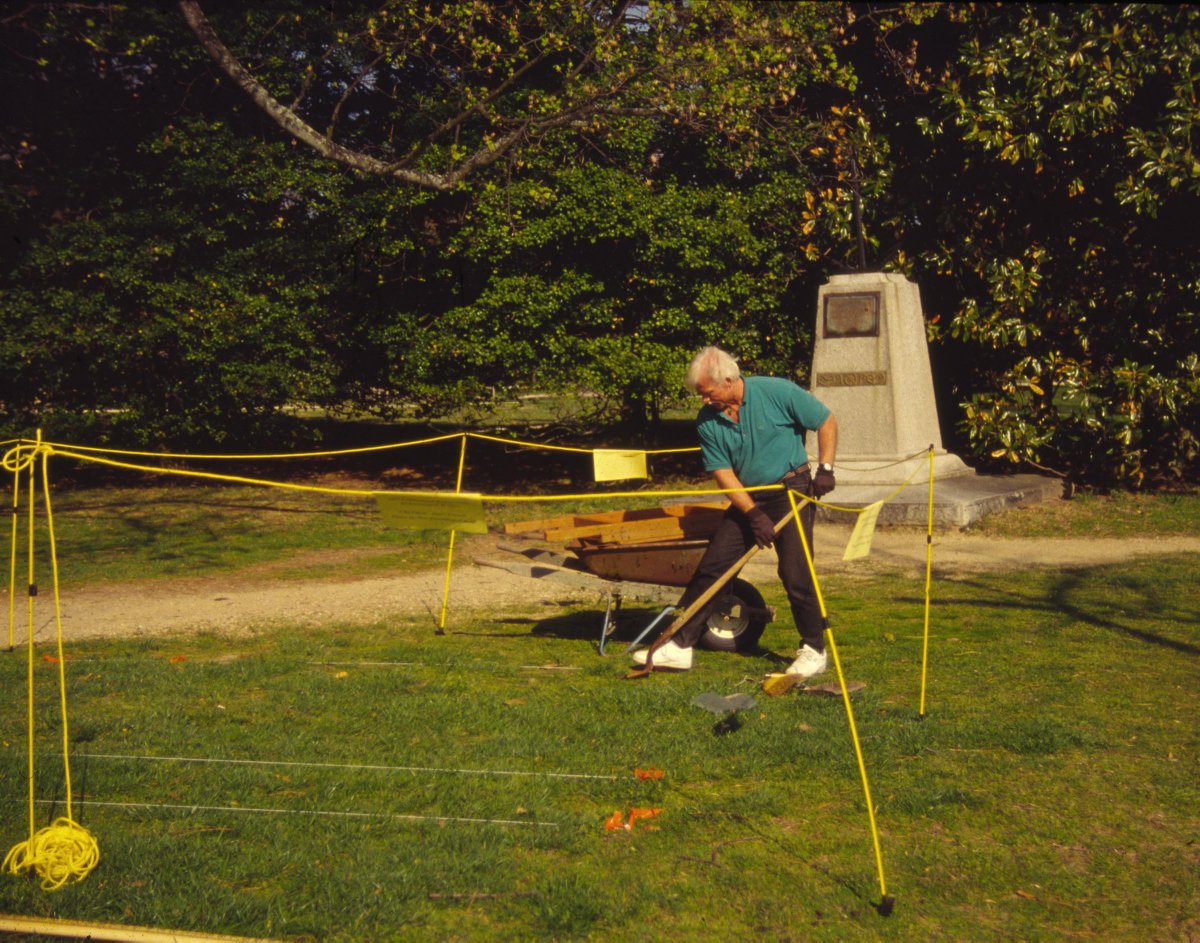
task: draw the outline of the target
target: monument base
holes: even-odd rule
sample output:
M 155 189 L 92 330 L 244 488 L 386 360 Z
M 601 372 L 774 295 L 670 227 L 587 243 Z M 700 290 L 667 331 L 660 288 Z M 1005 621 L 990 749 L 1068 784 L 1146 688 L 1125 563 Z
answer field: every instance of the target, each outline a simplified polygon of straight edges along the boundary
M 968 469 L 969 474 L 940 478 L 935 469 L 933 503 L 934 529 L 966 528 L 990 513 L 1063 499 L 1063 484 L 1060 479 L 1036 474 L 996 475 L 979 475 Z M 858 509 L 887 498 L 880 511 L 878 524 L 928 527 L 930 499 L 928 474 L 917 473 L 912 481 L 895 494 L 899 482 L 888 484 L 855 483 L 845 477 L 840 462 L 836 471 L 838 485 L 835 490 L 821 500 L 835 507 Z M 819 506 L 817 519 L 852 524 L 857 520 L 857 513 Z
M 839 485 L 889 485 L 895 487 L 908 480 L 929 482 L 929 456 L 926 451 L 915 456 L 853 455 L 839 455 L 835 465 L 836 477 Z M 934 450 L 933 472 L 935 481 L 962 476 L 973 476 L 977 474 L 957 456 L 943 450 Z

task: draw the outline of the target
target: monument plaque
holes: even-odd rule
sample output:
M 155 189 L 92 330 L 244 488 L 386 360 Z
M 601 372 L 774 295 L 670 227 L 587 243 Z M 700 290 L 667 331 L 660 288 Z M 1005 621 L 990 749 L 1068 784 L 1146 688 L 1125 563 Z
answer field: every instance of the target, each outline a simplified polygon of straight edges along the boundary
M 879 386 L 886 385 L 888 381 L 886 371 L 873 371 L 871 372 L 845 372 L 816 374 L 815 381 L 816 386 Z
M 824 299 L 824 337 L 829 338 L 856 337 L 878 337 L 880 333 L 880 292 L 857 292 L 849 293 L 827 294 Z

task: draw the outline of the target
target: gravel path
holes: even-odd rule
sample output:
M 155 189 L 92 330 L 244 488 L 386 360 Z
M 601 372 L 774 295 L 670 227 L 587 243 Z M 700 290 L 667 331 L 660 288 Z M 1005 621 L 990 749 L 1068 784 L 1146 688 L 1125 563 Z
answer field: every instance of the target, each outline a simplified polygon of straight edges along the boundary
M 432 627 L 441 606 L 444 571 L 439 569 L 389 578 L 334 579 L 299 582 L 249 578 L 244 575 L 99 586 L 74 591 L 64 586 L 61 598 L 65 638 L 136 637 L 198 632 L 247 633 L 279 624 L 359 623 L 427 613 Z M 1200 538 L 1184 537 L 1132 539 L 1000 539 L 953 533 L 934 536 L 933 563 L 935 575 L 1000 568 L 1092 566 L 1155 554 L 1200 553 Z M 598 591 L 519 576 L 464 560 L 455 566 L 451 587 L 450 613 L 489 611 L 497 616 L 546 617 L 573 603 L 601 603 Z M 816 554 L 819 572 L 907 572 L 924 579 L 926 535 L 918 530 L 879 530 L 868 558 L 847 563 L 840 559 L 850 528 L 818 524 Z M 744 576 L 760 585 L 770 585 L 775 579 L 773 551 L 766 551 L 749 563 Z M 55 624 L 49 595 L 43 592 L 35 609 L 35 639 L 52 639 Z M 24 637 L 24 602 L 17 606 L 17 638 Z M 475 554 L 490 550 L 487 539 L 472 546 Z

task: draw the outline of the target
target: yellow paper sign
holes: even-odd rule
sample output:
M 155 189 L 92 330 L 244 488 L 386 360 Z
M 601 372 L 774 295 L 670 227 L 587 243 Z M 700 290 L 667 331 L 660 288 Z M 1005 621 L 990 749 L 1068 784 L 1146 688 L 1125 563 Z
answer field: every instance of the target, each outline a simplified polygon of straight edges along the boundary
M 595 449 L 593 453 L 594 463 L 594 478 L 596 482 L 648 477 L 646 455 L 645 451 Z
M 392 493 L 376 495 L 378 510 L 387 525 L 405 529 L 440 529 L 461 531 L 471 533 L 487 533 L 487 527 L 484 519 L 481 495 L 477 493 L 437 494 Z
M 843 560 L 847 561 L 869 556 L 876 523 L 884 502 L 880 501 L 867 506 L 860 512 L 858 520 L 849 540 L 843 555 Z

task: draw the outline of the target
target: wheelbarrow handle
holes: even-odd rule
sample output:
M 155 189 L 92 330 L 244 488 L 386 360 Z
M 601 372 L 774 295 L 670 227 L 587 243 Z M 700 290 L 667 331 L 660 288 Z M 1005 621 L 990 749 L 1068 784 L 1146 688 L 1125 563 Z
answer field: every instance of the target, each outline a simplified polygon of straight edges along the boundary
M 751 547 L 723 574 L 679 615 L 672 622 L 658 637 L 649 648 L 644 670 L 635 670 L 628 677 L 639 677 L 647 675 L 653 670 L 653 654 L 668 641 L 734 577 L 759 550 L 759 546 L 756 544 Z M 795 514 L 795 509 L 790 511 L 774 525 L 774 534 L 778 535 L 792 520 Z

